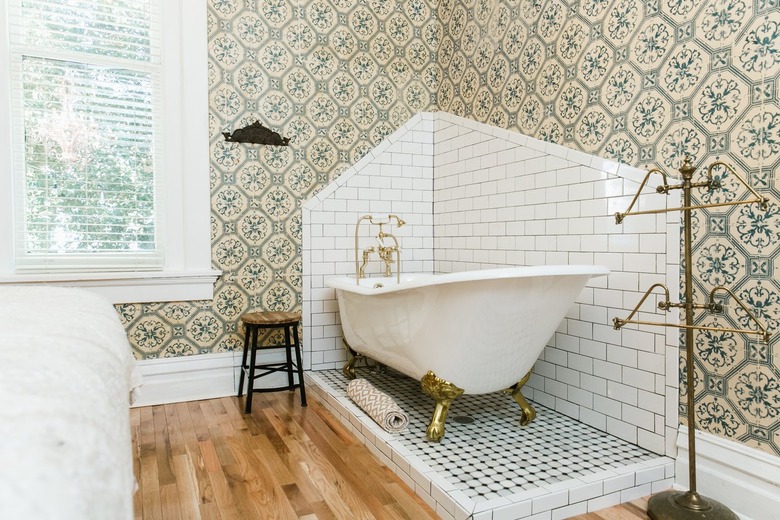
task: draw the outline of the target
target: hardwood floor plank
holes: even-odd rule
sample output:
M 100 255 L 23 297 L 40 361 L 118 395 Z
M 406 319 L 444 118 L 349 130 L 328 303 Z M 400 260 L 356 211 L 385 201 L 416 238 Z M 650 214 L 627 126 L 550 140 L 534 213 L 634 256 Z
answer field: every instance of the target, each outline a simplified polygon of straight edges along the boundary
M 161 503 L 159 484 L 157 478 L 157 459 L 156 454 L 152 453 L 146 455 L 141 458 L 141 472 L 139 481 L 142 505 L 143 518 L 149 520 L 162 520 Z
M 184 444 L 184 452 L 194 449 L 198 444 L 197 434 L 191 417 L 190 408 L 187 403 L 176 403 L 174 406 L 176 410 L 176 414 L 180 430 L 181 437 Z
M 368 495 L 372 503 L 377 501 L 377 506 L 390 504 L 395 499 L 385 491 L 383 486 L 373 486 L 367 489 L 365 483 L 376 481 L 383 482 L 386 474 L 382 472 L 374 472 L 375 468 L 373 464 L 367 467 L 365 463 L 367 458 L 373 458 L 365 447 L 350 445 L 343 442 L 344 436 L 340 430 L 345 431 L 339 423 L 337 431 L 330 430 L 323 426 L 317 415 L 312 415 L 302 425 L 306 429 L 302 429 L 313 443 L 321 449 L 336 471 L 341 475 L 362 495 Z M 371 479 L 367 478 L 367 472 L 372 472 Z M 354 471 L 359 467 L 360 473 Z
M 140 420 L 141 414 L 139 409 L 131 409 L 131 436 L 132 442 L 133 472 L 135 476 L 135 486 L 139 489 L 139 477 L 141 473 L 140 454 Z M 142 493 L 136 491 L 133 497 L 134 520 L 142 520 Z
M 421 498 L 418 497 L 406 484 L 401 481 L 394 482 L 390 481 L 383 487 L 394 497 L 395 501 L 387 506 L 393 508 L 395 513 L 401 518 L 411 520 L 416 520 L 420 517 L 413 517 L 409 516 L 409 512 L 419 508 L 425 509 L 428 507 Z M 439 518 L 432 510 L 426 510 L 430 514 L 426 518 L 436 519 Z
M 200 506 L 200 517 L 204 520 L 221 520 L 223 519 L 222 515 L 219 510 L 219 505 L 215 502 L 211 504 L 204 504 Z
M 208 472 L 214 472 L 221 471 L 222 465 L 217 454 L 213 439 L 209 438 L 200 442 L 200 452 L 202 457 L 204 469 Z
M 153 408 L 153 422 L 155 437 L 155 447 L 157 459 L 157 474 L 158 482 L 161 487 L 175 483 L 175 479 L 170 464 L 172 458 L 171 454 L 168 423 L 168 419 L 163 406 Z
M 200 442 L 209 438 L 209 433 L 208 426 L 205 420 L 201 405 L 202 401 L 196 401 L 192 402 L 188 402 L 187 404 L 195 433 L 198 441 Z
M 234 499 L 229 485 L 223 471 L 209 471 L 208 477 L 214 491 L 215 502 L 219 507 L 220 515 L 227 520 L 228 519 L 250 518 L 252 517 L 247 515 L 255 512 L 251 511 L 246 511 L 247 514 L 240 514 Z
M 376 518 L 371 512 L 371 508 L 363 500 L 350 490 L 347 483 L 318 451 L 307 445 L 291 439 L 289 443 L 293 455 L 297 457 L 313 483 L 321 493 L 324 499 L 337 518 L 372 519 Z
M 148 407 L 140 409 L 139 436 L 137 440 L 137 444 L 140 458 L 148 454 L 152 454 L 156 456 L 155 435 L 155 427 L 153 419 L 153 407 Z
M 643 519 L 647 517 L 647 507 L 648 497 L 643 497 L 643 498 L 624 504 L 625 508 L 629 511 L 634 513 L 639 518 Z
M 181 509 L 179 506 L 178 501 L 179 496 L 176 483 L 161 486 L 160 491 L 160 497 L 162 520 L 180 520 L 187 518 L 180 515 Z
M 176 478 L 178 496 L 176 500 L 176 505 L 180 508 L 182 519 L 200 520 L 201 516 L 199 507 L 200 503 L 197 482 L 191 459 L 186 451 L 182 454 L 174 456 L 173 465 L 174 474 Z
M 292 483 L 281 486 L 288 500 L 299 518 L 314 515 L 314 513 L 310 503 L 306 499 L 298 486 L 294 483 Z
M 256 435 L 249 438 L 248 445 L 258 459 L 263 460 L 275 476 L 282 486 L 284 486 L 296 483 L 295 478 L 290 471 L 288 467 L 279 455 L 265 435 Z
M 314 407 L 318 414 L 308 414 L 306 422 L 300 422 L 308 436 L 314 440 L 321 440 L 322 445 L 333 451 L 325 455 L 332 457 L 338 457 L 342 461 L 341 469 L 354 477 L 354 485 L 378 500 L 386 506 L 396 506 L 400 495 L 387 490 L 387 484 L 395 484 L 397 489 L 407 493 L 406 497 L 416 502 L 418 507 L 427 507 L 422 500 L 418 497 L 386 467 L 376 464 L 376 460 L 372 454 L 348 432 L 346 428 L 329 413 L 322 408 Z M 372 485 L 369 489 L 365 487 L 366 482 L 381 483 L 381 486 Z
M 267 514 L 273 518 L 296 519 L 295 509 L 291 506 L 281 485 L 276 479 L 274 473 L 264 462 L 256 457 L 245 440 L 230 437 L 228 444 L 233 454 L 234 464 L 228 465 L 223 465 L 223 471 L 233 490 L 238 505 L 248 509 L 255 509 L 258 513 Z
M 364 482 L 353 473 L 336 453 L 334 449 L 321 439 L 313 429 L 305 432 L 284 410 L 279 410 L 275 405 L 263 409 L 265 415 L 289 447 L 291 452 L 305 467 L 312 480 L 330 507 L 338 517 L 347 518 L 351 515 L 355 518 L 377 518 L 371 511 L 379 511 L 382 505 L 374 495 L 365 493 L 365 488 L 356 484 Z M 301 413 L 309 414 L 307 410 Z
M 239 407 L 237 399 L 233 397 L 225 397 L 219 399 L 225 409 L 228 416 L 229 420 L 233 426 L 234 431 L 243 431 L 249 428 L 244 419 L 245 415 L 242 408 Z
M 212 504 L 216 502 L 213 487 L 209 478 L 209 474 L 206 469 L 206 465 L 200 449 L 200 444 L 197 444 L 191 451 L 188 445 L 187 457 L 189 461 L 189 468 L 193 471 L 194 481 L 197 487 L 197 500 L 203 513 L 203 505 Z
M 201 518 L 204 520 L 227 520 L 227 518 L 222 516 L 219 506 L 216 502 L 212 503 L 202 504 L 200 507 Z
M 178 407 L 172 404 L 167 404 L 162 406 L 165 412 L 171 458 L 186 452 L 185 442 L 183 436 L 183 429 L 179 421 L 178 414 Z

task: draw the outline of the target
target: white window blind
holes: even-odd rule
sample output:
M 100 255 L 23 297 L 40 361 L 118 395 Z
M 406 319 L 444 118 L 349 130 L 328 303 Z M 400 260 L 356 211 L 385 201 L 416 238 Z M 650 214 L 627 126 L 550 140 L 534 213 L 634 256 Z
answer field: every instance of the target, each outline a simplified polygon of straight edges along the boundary
M 17 272 L 157 270 L 163 268 L 161 172 L 162 158 L 161 27 L 158 0 L 10 0 L 8 6 L 14 184 L 14 247 Z

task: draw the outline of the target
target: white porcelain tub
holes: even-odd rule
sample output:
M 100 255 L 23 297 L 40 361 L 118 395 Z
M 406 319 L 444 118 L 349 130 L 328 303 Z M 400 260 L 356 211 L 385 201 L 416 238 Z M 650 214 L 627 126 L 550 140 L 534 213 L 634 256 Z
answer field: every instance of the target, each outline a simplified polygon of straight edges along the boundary
M 480 394 L 504 389 L 518 382 L 531 368 L 555 330 L 590 278 L 609 274 L 607 267 L 584 265 L 556 265 L 491 269 L 445 274 L 406 273 L 401 275 L 401 284 L 393 277 L 363 278 L 358 286 L 353 275 L 327 279 L 326 286 L 336 289 L 344 337 L 353 350 L 416 379 L 422 378 L 429 370 L 471 394 Z
M 481 394 L 505 389 L 517 383 L 530 370 L 561 321 L 590 278 L 608 274 L 606 266 L 560 265 L 505 268 L 443 274 L 403 273 L 399 285 L 394 277 L 375 277 L 363 279 L 357 285 L 353 275 L 326 279 L 326 286 L 336 289 L 344 337 L 353 350 L 419 380 L 429 371 L 462 389 L 468 394 Z
M 533 365 L 564 316 L 591 277 L 609 274 L 606 267 L 577 265 L 503 268 L 435 275 L 419 273 L 401 275 L 399 283 L 392 277 L 374 277 L 360 280 L 347 276 L 327 279 L 325 284 L 336 291 L 345 340 L 353 351 L 382 363 L 420 381 L 422 390 L 436 400 L 436 406 L 426 433 L 430 440 L 440 441 L 444 434 L 446 417 L 452 400 L 463 394 L 482 394 L 511 388 L 513 397 L 521 408 L 521 426 L 535 419 L 536 412 L 523 396 L 521 390 Z M 353 357 L 344 368 L 345 375 L 355 377 Z

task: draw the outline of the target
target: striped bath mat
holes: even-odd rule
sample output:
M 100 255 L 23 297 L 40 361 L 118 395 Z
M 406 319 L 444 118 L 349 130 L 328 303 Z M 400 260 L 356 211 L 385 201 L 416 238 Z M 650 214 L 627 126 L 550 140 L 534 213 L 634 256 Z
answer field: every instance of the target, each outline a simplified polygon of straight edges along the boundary
M 406 414 L 391 397 L 376 388 L 369 382 L 365 379 L 357 379 L 350 381 L 347 391 L 347 395 L 364 411 L 385 430 L 391 433 L 399 433 L 407 428 L 409 420 Z

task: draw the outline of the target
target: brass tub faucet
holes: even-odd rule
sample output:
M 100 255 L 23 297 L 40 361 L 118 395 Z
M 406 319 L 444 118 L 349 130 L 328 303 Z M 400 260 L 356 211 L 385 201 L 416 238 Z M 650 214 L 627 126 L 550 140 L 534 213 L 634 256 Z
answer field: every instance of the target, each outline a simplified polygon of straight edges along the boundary
M 359 218 L 356 224 L 355 231 L 355 250 L 354 248 L 356 284 L 360 284 L 360 279 L 365 278 L 365 270 L 371 253 L 377 252 L 380 258 L 385 263 L 385 276 L 392 276 L 392 264 L 397 262 L 397 280 L 400 284 L 401 265 L 400 248 L 398 240 L 392 233 L 384 232 L 383 225 L 389 225 L 394 219 L 397 228 L 401 227 L 407 223 L 398 216 L 390 213 L 385 219 L 375 221 L 373 215 L 364 215 Z M 380 229 L 377 237 L 378 245 L 376 248 L 372 246 L 367 248 L 362 251 L 362 265 L 359 260 L 359 227 L 363 220 L 368 220 L 369 224 L 378 225 Z M 394 246 L 384 246 L 384 238 L 390 238 L 394 241 Z M 393 253 L 395 253 L 395 261 L 393 258 Z

